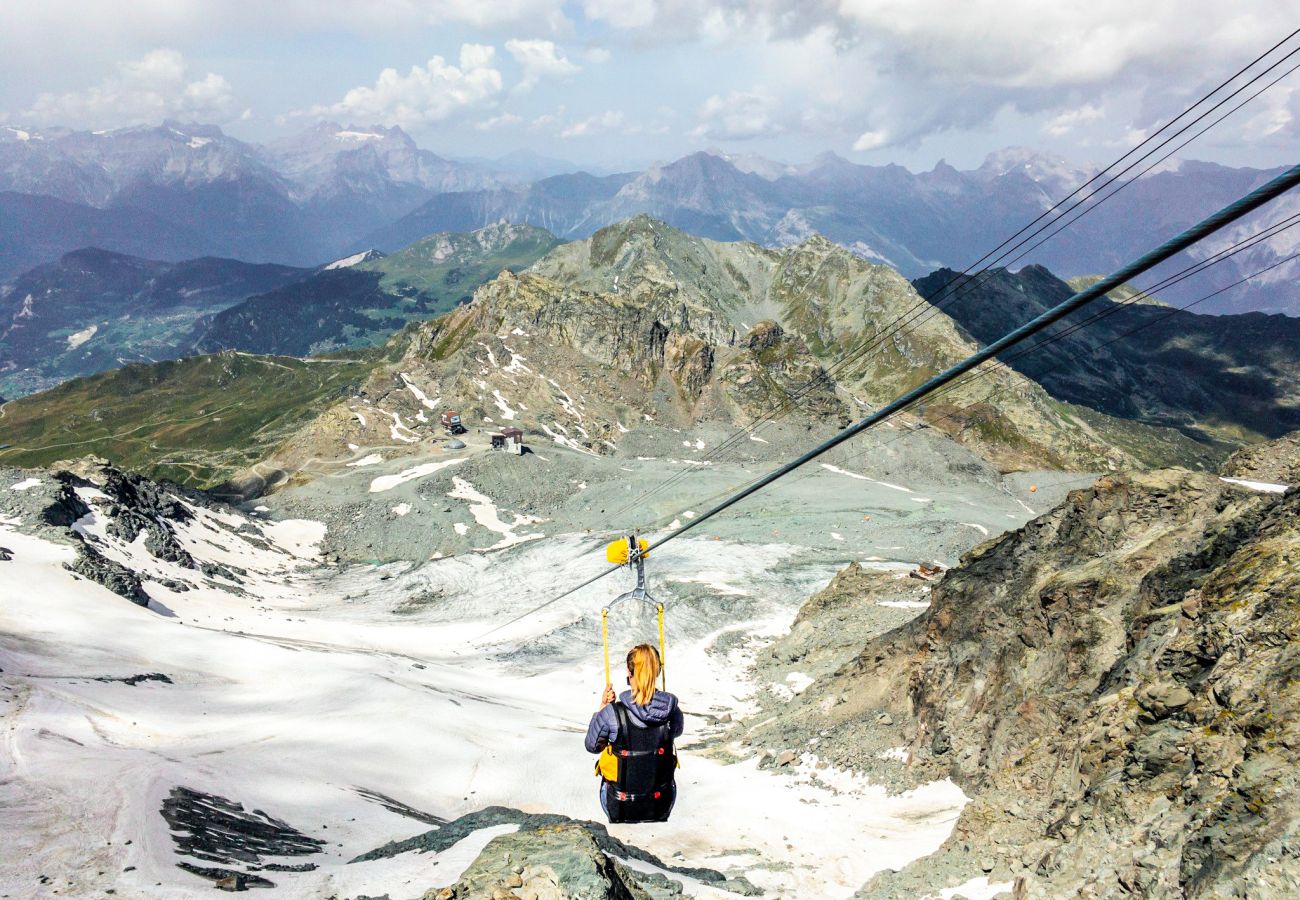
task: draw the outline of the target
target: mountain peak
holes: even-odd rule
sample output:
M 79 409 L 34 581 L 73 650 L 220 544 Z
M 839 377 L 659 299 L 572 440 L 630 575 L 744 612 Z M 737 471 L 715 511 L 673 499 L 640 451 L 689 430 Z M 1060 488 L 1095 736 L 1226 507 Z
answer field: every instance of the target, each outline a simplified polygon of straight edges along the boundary
M 974 171 L 976 175 L 988 180 L 1016 173 L 1021 174 L 1036 182 L 1047 183 L 1060 187 L 1077 185 L 1085 179 L 1088 172 L 1061 157 L 1024 147 L 1012 146 L 988 154 L 979 168 Z

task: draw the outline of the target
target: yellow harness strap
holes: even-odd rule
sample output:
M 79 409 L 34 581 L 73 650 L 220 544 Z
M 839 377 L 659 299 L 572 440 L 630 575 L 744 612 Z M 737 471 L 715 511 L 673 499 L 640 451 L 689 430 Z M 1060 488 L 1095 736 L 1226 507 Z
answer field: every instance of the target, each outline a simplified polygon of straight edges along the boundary
M 661 671 L 663 690 L 666 690 L 666 650 L 664 633 L 664 606 L 660 602 L 657 606 Z
M 601 615 L 602 637 L 604 657 L 604 670 L 606 685 L 608 686 L 612 685 L 608 641 L 608 608 L 602 608 Z

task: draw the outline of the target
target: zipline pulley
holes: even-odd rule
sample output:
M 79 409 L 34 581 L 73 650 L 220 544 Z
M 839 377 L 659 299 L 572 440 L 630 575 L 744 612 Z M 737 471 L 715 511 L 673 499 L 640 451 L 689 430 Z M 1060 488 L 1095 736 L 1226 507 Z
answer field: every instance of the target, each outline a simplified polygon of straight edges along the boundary
M 646 590 L 644 561 L 649 551 L 647 541 L 634 535 L 629 535 L 624 539 L 620 539 L 609 544 L 606 549 L 607 560 L 614 565 L 624 565 L 636 572 L 636 583 L 633 589 L 620 595 L 601 610 L 601 623 L 604 658 L 605 684 L 612 685 L 608 633 L 608 617 L 611 609 L 626 601 L 635 601 L 655 606 L 658 624 L 660 667 L 663 689 L 666 690 L 666 652 L 663 604 L 653 599 Z

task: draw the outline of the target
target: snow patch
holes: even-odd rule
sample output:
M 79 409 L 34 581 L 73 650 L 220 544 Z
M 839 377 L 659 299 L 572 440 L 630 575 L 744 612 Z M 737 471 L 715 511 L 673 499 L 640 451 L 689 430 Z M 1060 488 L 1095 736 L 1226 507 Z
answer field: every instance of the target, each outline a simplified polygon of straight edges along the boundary
M 1287 485 L 1254 481 L 1242 479 L 1226 477 L 1221 477 L 1221 481 L 1245 487 L 1259 492 L 1284 494 L 1288 489 Z
M 789 686 L 791 691 L 796 695 L 801 693 L 814 683 L 815 679 L 805 673 L 797 672 L 789 672 L 786 677 L 786 681 Z
M 88 342 L 97 332 L 97 325 L 93 324 L 86 328 L 72 334 L 67 337 L 67 350 L 74 350 Z
M 390 426 L 390 435 L 394 440 L 398 440 L 406 443 L 418 443 L 420 439 L 410 428 L 403 423 L 399 414 L 382 410 L 378 411 L 388 416 L 393 420 Z M 402 431 L 407 432 L 410 436 L 402 435 Z
M 430 399 L 419 387 L 415 385 L 410 377 L 407 373 L 400 373 L 400 377 L 407 388 L 424 407 L 431 410 L 436 408 L 440 402 L 440 398 L 434 399 Z
M 407 482 L 430 475 L 444 468 L 464 462 L 467 457 L 461 457 L 416 466 L 405 470 L 397 474 L 377 477 L 371 483 L 369 489 L 370 493 L 384 492 Z
M 989 531 L 987 527 L 976 523 L 958 523 L 958 524 L 978 530 L 985 536 L 989 536 Z
M 42 481 L 38 478 L 33 477 L 24 480 L 15 484 L 10 487 L 10 491 L 24 491 L 42 484 Z
M 367 260 L 374 251 L 367 250 L 334 261 L 324 266 L 323 271 L 334 270 L 352 267 Z
M 390 509 L 396 515 L 400 517 L 404 516 L 410 513 L 412 508 L 410 504 L 403 502 L 405 503 L 400 503 Z
M 363 467 L 377 464 L 383 461 L 383 454 L 376 453 L 372 453 L 359 460 L 353 462 L 347 463 L 347 467 Z
M 830 464 L 822 463 L 821 467 L 834 473 L 844 475 L 851 478 L 862 480 L 906 493 L 914 493 L 911 489 L 899 485 L 877 480 L 861 474 L 852 472 Z
M 514 514 L 512 523 L 507 523 L 502 520 L 497 508 L 490 498 L 477 491 L 470 482 L 458 477 L 453 477 L 454 488 L 446 496 L 470 501 L 469 511 L 479 525 L 502 536 L 501 540 L 488 548 L 474 548 L 479 552 L 487 552 L 497 550 L 544 537 L 540 532 L 523 535 L 516 534 L 515 529 L 543 521 L 536 517 L 519 514 Z
M 506 420 L 513 420 L 516 414 L 502 395 L 499 389 L 492 391 L 497 406 L 502 410 L 502 418 Z

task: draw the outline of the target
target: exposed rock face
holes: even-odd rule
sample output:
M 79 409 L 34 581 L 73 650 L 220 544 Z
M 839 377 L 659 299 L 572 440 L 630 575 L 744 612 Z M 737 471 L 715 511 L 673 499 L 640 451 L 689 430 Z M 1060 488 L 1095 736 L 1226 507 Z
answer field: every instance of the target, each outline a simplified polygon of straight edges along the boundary
M 714 360 L 714 350 L 712 346 L 701 340 L 683 335 L 673 335 L 667 343 L 665 350 L 665 364 L 671 376 L 678 386 L 684 399 L 690 402 L 697 400 L 708 383 L 713 370 Z
M 246 871 L 180 862 L 178 867 L 214 882 L 214 886 L 222 890 L 241 891 L 251 887 L 275 887 L 275 883 L 252 872 L 258 871 L 303 871 L 315 868 L 313 863 L 288 864 L 269 861 L 277 858 L 310 856 L 320 852 L 325 843 L 260 810 L 246 810 L 243 805 L 226 798 L 201 792 L 178 785 L 163 802 L 160 812 L 170 827 L 177 854 L 225 866 L 244 866 Z
M 74 476 L 59 478 L 61 485 L 56 494 L 53 502 L 43 510 L 41 518 L 45 524 L 57 527 L 69 527 L 79 519 L 91 512 L 90 508 L 74 491 L 79 481 Z
M 1300 493 L 1263 494 L 1184 470 L 1103 479 L 1025 527 L 973 550 L 933 588 L 932 605 L 918 619 L 872 641 L 834 676 L 817 681 L 784 717 L 824 736 L 817 749 L 824 757 L 868 757 L 903 740 L 908 746 L 917 779 L 951 775 L 973 796 L 944 849 L 898 873 L 881 874 L 860 895 L 883 898 L 990 873 L 994 881 L 1016 879 L 1022 896 L 1294 896 L 1300 885 L 1300 693 L 1297 664 L 1300 659 Z M 809 608 L 806 617 L 825 617 L 826 609 Z
M 140 606 L 147 607 L 151 599 L 143 587 L 139 575 L 105 556 L 84 540 L 79 546 L 77 559 L 72 563 L 65 563 L 66 569 L 97 583 Z
M 796 398 L 804 416 L 833 423 L 841 427 L 849 422 L 849 410 L 836 394 L 834 380 L 816 360 L 803 340 L 784 331 L 778 323 L 765 320 L 754 325 L 741 340 L 738 352 L 729 359 L 722 376 L 735 401 L 750 420 L 757 420 L 783 408 L 784 404 Z
M 189 521 L 193 517 L 182 503 L 169 493 L 167 486 L 156 483 L 134 473 L 126 473 L 107 465 L 101 472 L 105 479 L 101 490 L 115 501 L 106 513 L 111 519 L 107 531 L 127 543 L 134 541 L 142 531 L 146 533 L 146 549 L 157 558 L 182 565 L 187 568 L 195 568 L 194 560 L 178 541 L 170 523 Z

